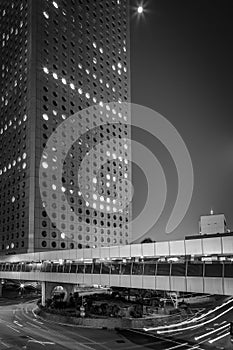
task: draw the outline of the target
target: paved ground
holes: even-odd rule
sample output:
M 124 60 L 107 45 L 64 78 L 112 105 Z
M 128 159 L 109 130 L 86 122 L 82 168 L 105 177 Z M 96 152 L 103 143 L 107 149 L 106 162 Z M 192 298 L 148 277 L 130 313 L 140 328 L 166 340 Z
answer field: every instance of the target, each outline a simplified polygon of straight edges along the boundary
M 123 337 L 114 332 L 110 332 L 105 330 L 97 330 L 73 327 L 69 327 L 38 319 L 33 313 L 34 303 L 30 302 L 15 304 L 14 302 L 10 305 L 6 305 L 2 300 L 0 308 L 0 350 L 10 349 L 14 350 L 23 349 L 37 350 L 41 349 L 52 350 L 74 349 L 83 350 L 95 350 L 120 349 L 119 344 L 126 345 L 127 340 L 123 344 Z M 127 347 L 132 349 L 132 345 L 129 341 Z
M 13 350 L 23 349 L 30 350 L 38 350 L 42 349 L 51 350 L 62 350 L 66 349 L 77 350 L 142 350 L 150 349 L 163 350 L 212 349 L 233 349 L 228 333 L 229 331 L 229 321 L 233 316 L 233 301 L 227 304 L 196 321 L 187 325 L 187 323 L 177 327 L 163 328 L 146 332 L 138 330 L 128 330 L 114 331 L 98 329 L 93 329 L 74 326 L 67 326 L 38 318 L 33 312 L 35 305 L 35 301 L 25 301 L 21 299 L 16 300 L 0 299 L 0 350 L 4 350 L 8 349 Z M 169 333 L 165 332 L 169 329 Z
M 233 345 L 231 341 L 230 330 L 230 322 L 233 321 L 233 298 L 227 298 L 227 297 L 211 307 L 209 310 L 204 310 L 199 314 L 193 315 L 191 319 L 187 322 L 182 322 L 179 324 L 170 325 L 166 327 L 162 327 L 148 330 L 148 333 L 152 335 L 166 337 L 172 337 L 173 340 L 178 340 L 186 341 L 191 344 L 196 348 L 203 349 L 218 349 L 231 350 L 233 349 Z
M 98 329 L 100 330 L 73 326 L 67 326 L 46 321 L 39 318 L 32 312 L 35 305 L 34 301 L 28 301 L 18 300 L 11 301 L 8 299 L 0 299 L 0 350 L 10 349 L 15 350 L 21 349 L 34 350 L 44 349 L 49 350 L 61 350 L 65 349 L 78 350 L 134 350 L 159 349 L 163 350 L 168 349 L 175 349 L 184 350 L 192 348 L 187 341 L 174 340 L 172 339 L 169 340 L 162 336 L 157 336 L 126 330 L 121 332 Z

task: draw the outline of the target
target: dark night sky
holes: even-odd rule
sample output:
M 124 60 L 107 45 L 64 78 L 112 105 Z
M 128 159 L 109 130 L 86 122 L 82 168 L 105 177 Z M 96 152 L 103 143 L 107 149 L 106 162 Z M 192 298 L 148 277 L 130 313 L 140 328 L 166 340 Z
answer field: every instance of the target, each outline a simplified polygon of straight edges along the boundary
M 179 227 L 171 235 L 165 235 L 164 228 L 172 207 L 177 189 L 177 179 L 174 169 L 169 169 L 169 157 L 154 138 L 137 135 L 135 136 L 155 153 L 162 165 L 167 178 L 169 192 L 168 197 L 168 202 L 160 219 L 147 236 L 155 240 L 181 239 L 186 235 L 198 233 L 198 224 L 199 216 L 210 212 L 211 207 L 217 213 L 225 213 L 228 225 L 233 231 L 233 79 L 233 19 L 232 1 L 220 0 L 148 0 L 145 4 L 147 10 L 143 18 L 138 19 L 134 12 L 138 2 L 131 0 L 132 13 L 131 24 L 131 93 L 132 102 L 149 107 L 160 113 L 170 121 L 179 132 L 186 144 L 192 159 L 194 170 L 194 190 L 191 204 L 187 213 Z M 142 208 L 146 200 L 147 190 L 146 180 L 141 171 L 135 168 L 133 177 L 135 189 L 134 206 L 134 214 L 137 215 Z

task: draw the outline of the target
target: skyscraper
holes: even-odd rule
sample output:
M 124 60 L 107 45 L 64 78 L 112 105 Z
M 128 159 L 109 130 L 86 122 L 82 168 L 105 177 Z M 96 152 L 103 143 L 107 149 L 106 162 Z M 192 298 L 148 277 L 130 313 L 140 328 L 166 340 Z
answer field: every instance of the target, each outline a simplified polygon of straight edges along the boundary
M 84 157 L 90 149 L 113 137 L 122 139 L 122 150 L 127 143 L 126 138 L 130 138 L 130 127 L 126 125 L 122 127 L 105 125 L 87 131 L 85 135 L 73 144 L 65 160 L 62 179 L 64 196 L 58 199 L 56 186 L 45 184 L 44 195 L 54 197 L 54 221 L 49 218 L 46 211 L 47 202 L 42 200 L 39 185 L 39 171 L 42 154 L 49 138 L 59 125 L 72 115 L 92 105 L 102 105 L 114 101 L 119 102 L 130 101 L 129 32 L 128 0 L 0 0 L 0 56 L 1 78 L 0 85 L 1 97 L 0 120 L 0 254 L 9 254 L 58 249 L 72 249 L 86 247 L 126 244 L 130 242 L 130 221 L 131 211 L 129 207 L 117 213 L 100 211 L 89 206 L 88 200 L 84 198 L 78 184 L 78 170 Z M 94 162 L 90 167 L 96 167 L 94 180 L 88 177 L 89 168 L 86 169 L 86 188 L 92 184 L 101 196 L 111 204 L 119 196 L 124 196 L 122 187 L 116 186 L 117 181 L 131 178 L 127 149 L 124 149 L 123 157 L 111 158 L 99 170 Z M 95 154 L 98 164 L 98 156 L 101 151 L 101 146 Z M 63 202 L 64 197 L 69 204 L 69 209 Z M 57 229 L 57 219 L 62 229 Z

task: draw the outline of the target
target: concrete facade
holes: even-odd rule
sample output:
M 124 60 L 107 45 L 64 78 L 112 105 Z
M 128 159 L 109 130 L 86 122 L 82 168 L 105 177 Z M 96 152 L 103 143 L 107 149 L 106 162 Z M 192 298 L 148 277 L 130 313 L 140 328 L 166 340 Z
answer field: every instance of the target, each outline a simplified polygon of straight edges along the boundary
M 127 123 L 122 127 L 124 120 L 131 118 L 124 113 L 115 116 L 116 125 L 107 125 L 108 103 L 130 101 L 129 1 L 125 0 L 118 1 L 104 0 L 93 1 L 85 0 L 50 1 L 34 0 L 19 0 L 14 3 L 4 0 L 0 0 L 0 38 L 1 74 L 0 89 L 2 96 L 0 103 L 0 254 L 17 254 L 36 251 L 50 251 L 127 244 L 131 241 L 130 225 L 131 217 L 131 209 L 127 208 L 121 212 L 113 212 L 114 202 L 119 195 L 124 198 L 126 190 L 125 179 L 131 180 L 131 167 L 124 162 L 130 158 L 130 127 Z M 64 167 L 62 177 L 62 186 L 58 186 L 56 180 L 44 178 L 39 186 L 39 174 L 42 156 L 47 167 L 47 155 L 45 149 L 50 136 L 70 117 L 92 106 L 102 107 L 103 124 L 95 127 L 94 115 L 80 119 L 80 125 L 77 131 L 81 133 L 77 141 L 73 143 L 64 160 Z M 110 211 L 100 209 L 103 203 L 91 207 L 89 200 L 98 194 Z M 82 161 L 89 156 L 84 172 L 78 177 Z M 107 158 L 104 165 L 101 159 L 103 153 Z M 51 210 L 51 217 L 47 214 L 48 206 Z M 110 142 L 112 137 L 116 143 Z M 49 197 L 52 203 L 47 203 Z

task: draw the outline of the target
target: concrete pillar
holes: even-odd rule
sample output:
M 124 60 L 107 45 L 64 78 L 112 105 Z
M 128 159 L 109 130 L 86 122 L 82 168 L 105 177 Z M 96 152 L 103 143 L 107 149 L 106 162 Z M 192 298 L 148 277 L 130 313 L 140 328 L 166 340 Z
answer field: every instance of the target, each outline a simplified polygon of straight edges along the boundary
M 42 306 L 46 306 L 45 305 L 46 300 L 51 298 L 51 293 L 54 287 L 58 285 L 59 285 L 59 283 L 47 282 L 42 282 Z
M 46 294 L 45 296 L 46 286 L 46 282 L 41 282 L 41 286 L 42 290 L 41 288 L 42 301 L 41 302 L 42 306 L 45 306 Z

